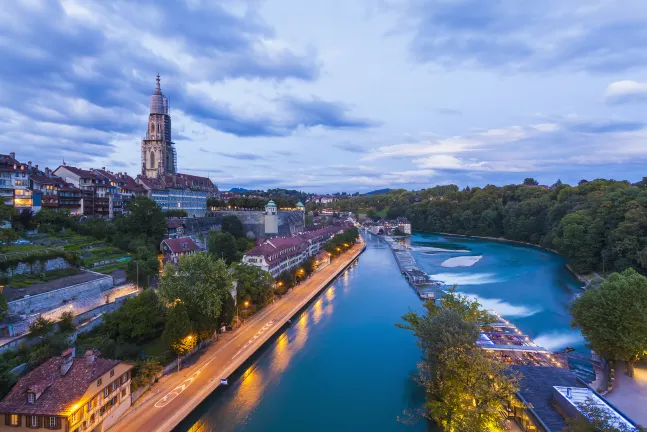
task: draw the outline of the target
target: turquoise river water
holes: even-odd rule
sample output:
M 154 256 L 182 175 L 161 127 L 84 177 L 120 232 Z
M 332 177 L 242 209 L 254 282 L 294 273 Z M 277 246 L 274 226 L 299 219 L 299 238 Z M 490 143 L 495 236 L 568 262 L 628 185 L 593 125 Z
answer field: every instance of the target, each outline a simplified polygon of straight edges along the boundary
M 408 310 L 422 310 L 421 302 L 399 272 L 391 251 L 381 239 L 368 235 L 366 250 L 355 264 L 339 277 L 281 334 L 267 344 L 226 387 L 218 389 L 194 412 L 178 426 L 177 431 L 244 431 L 248 432 L 333 431 L 426 431 L 430 428 L 424 420 L 415 423 L 398 421 L 405 410 L 412 411 L 419 407 L 424 396 L 411 380 L 421 355 L 411 334 L 394 326 Z M 477 239 L 416 233 L 408 240 L 418 263 L 429 275 L 448 284 L 457 284 L 460 292 L 477 297 L 486 308 L 495 310 L 547 349 L 558 350 L 569 346 L 584 351 L 582 336 L 569 327 L 568 304 L 580 289 L 580 283 L 565 269 L 563 258 L 540 249 Z M 585 376 L 588 372 L 583 368 L 576 372 Z

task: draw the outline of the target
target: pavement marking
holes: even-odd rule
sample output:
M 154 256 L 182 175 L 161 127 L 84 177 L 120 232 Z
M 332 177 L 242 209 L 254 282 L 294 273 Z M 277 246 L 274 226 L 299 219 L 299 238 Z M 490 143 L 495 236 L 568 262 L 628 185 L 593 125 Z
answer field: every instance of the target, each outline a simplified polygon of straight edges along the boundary
M 197 370 L 177 386 L 156 402 L 154 406 L 157 408 L 163 408 L 171 402 L 182 393 L 197 379 L 200 374 L 215 358 L 214 356 L 206 362 Z M 244 345 L 242 349 L 237 352 L 232 359 L 239 355 L 243 351 L 247 348 L 276 322 L 276 318 L 267 323 Z

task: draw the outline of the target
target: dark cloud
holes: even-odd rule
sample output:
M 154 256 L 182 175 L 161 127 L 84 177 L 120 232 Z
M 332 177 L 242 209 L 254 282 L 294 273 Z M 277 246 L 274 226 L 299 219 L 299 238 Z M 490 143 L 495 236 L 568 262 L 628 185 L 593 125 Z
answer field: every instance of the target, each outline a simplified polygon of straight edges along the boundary
M 625 0 L 610 4 L 593 5 L 583 1 L 564 2 L 560 0 L 549 0 L 538 2 L 520 2 L 516 0 L 494 0 L 490 1 L 474 0 L 407 0 L 397 6 L 403 17 L 403 30 L 412 34 L 411 50 L 415 59 L 421 62 L 429 62 L 447 67 L 472 66 L 519 68 L 535 71 L 563 67 L 594 72 L 616 72 L 647 64 L 647 52 L 642 48 L 647 42 L 647 19 L 644 8 L 636 2 Z
M 241 153 L 243 152 L 236 153 L 218 152 L 214 152 L 218 155 L 234 159 L 241 160 L 247 160 L 245 161 L 254 160 L 262 160 L 267 159 L 264 157 L 256 154 L 250 153 Z
M 569 126 L 570 131 L 594 134 L 600 134 L 620 132 L 631 132 L 641 130 L 647 128 L 647 123 L 643 122 L 623 121 L 607 121 L 603 122 L 589 122 L 573 124 Z
M 359 145 L 349 142 L 345 142 L 341 143 L 335 144 L 333 146 L 342 150 L 355 153 L 363 153 L 366 151 L 364 148 Z
M 291 97 L 287 97 L 282 100 L 283 105 L 292 117 L 291 124 L 292 127 L 308 127 L 321 126 L 336 129 L 363 129 L 377 126 L 381 123 L 365 119 L 357 118 L 348 115 L 349 108 L 343 104 L 323 100 L 316 98 L 306 99 L 302 99 Z

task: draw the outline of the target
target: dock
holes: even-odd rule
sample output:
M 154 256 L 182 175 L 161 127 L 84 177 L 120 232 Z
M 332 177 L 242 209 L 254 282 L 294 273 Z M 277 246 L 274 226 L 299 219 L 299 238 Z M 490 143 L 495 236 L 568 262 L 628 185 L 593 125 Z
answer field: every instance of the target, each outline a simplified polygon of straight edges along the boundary
M 440 282 L 434 281 L 420 268 L 408 247 L 400 243 L 396 240 L 389 236 L 381 235 L 379 237 L 385 240 L 392 252 L 395 258 L 399 269 L 405 277 L 410 285 L 416 292 L 421 299 L 425 300 L 434 299 L 437 292 L 445 286 Z

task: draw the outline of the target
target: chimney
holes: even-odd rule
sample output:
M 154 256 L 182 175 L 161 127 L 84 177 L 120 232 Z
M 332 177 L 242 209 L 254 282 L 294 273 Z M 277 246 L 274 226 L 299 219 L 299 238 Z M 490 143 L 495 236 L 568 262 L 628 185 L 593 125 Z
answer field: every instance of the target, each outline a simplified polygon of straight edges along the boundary
M 10 152 L 10 154 L 9 154 L 12 159 L 15 159 L 15 152 Z
M 32 165 L 32 161 L 28 161 L 28 165 L 30 169 Z
M 568 387 L 566 393 L 566 397 L 570 399 L 572 398 L 572 391 L 570 387 Z
M 39 168 L 38 164 L 36 164 L 35 167 L 36 170 L 40 169 Z
M 102 170 L 105 171 L 106 170 L 105 167 L 102 167 Z
M 61 356 L 62 360 L 60 367 L 60 371 L 62 376 L 66 375 L 69 370 L 73 364 L 74 361 L 75 349 L 76 348 L 72 347 L 63 352 Z
M 94 350 L 90 349 L 88 350 L 86 350 L 85 355 L 86 362 L 87 364 L 91 364 L 94 362 L 95 358 L 95 354 Z

